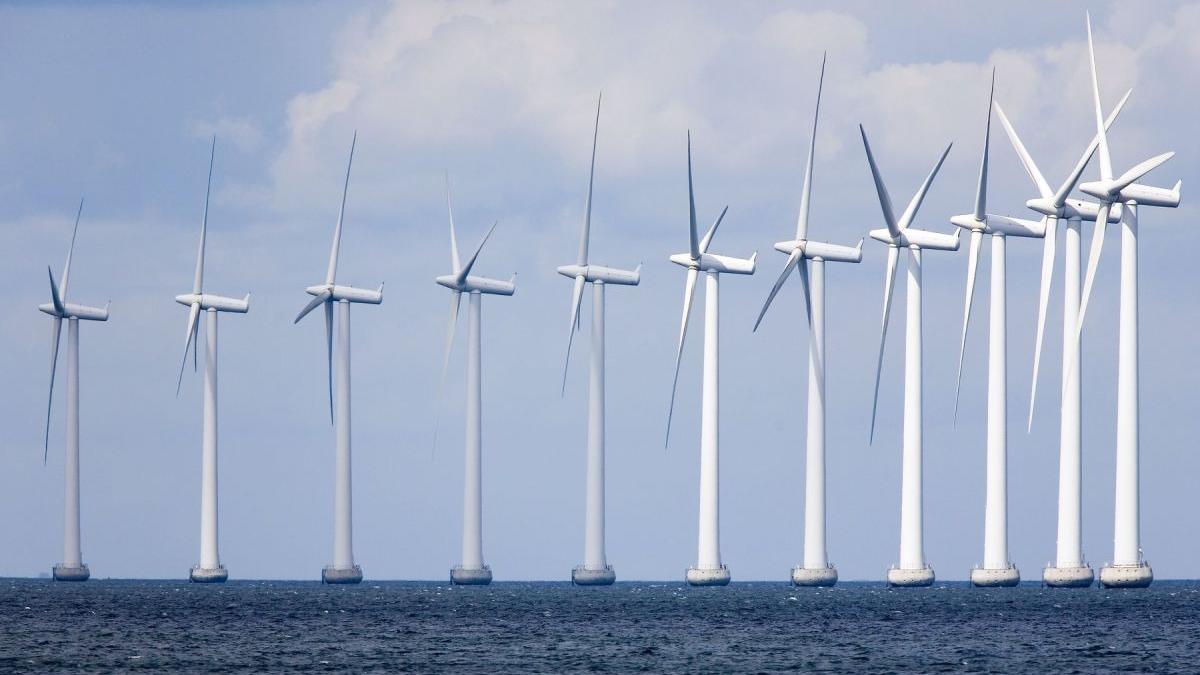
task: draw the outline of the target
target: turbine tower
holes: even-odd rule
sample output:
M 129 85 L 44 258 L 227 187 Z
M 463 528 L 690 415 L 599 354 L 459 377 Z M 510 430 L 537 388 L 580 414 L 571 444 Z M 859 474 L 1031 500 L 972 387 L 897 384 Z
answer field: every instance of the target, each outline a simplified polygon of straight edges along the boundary
M 1147 159 L 1115 179 L 1102 117 L 1091 27 L 1088 17 L 1088 37 L 1094 107 L 1099 145 L 1101 180 L 1080 184 L 1081 191 L 1100 200 L 1100 212 L 1105 214 L 1114 203 L 1125 204 L 1121 217 L 1121 267 L 1120 284 L 1116 442 L 1116 479 L 1114 506 L 1114 552 L 1112 561 L 1100 570 L 1100 584 L 1106 587 L 1147 587 L 1153 580 L 1152 567 L 1142 556 L 1139 531 L 1139 445 L 1137 296 L 1138 288 L 1137 232 L 1138 228 L 1137 207 L 1143 205 L 1175 208 L 1180 202 L 1180 182 L 1171 190 L 1139 184 L 1137 180 L 1171 158 L 1175 153 L 1169 152 Z M 1098 218 L 1091 245 L 1076 330 L 1076 335 L 1082 329 L 1102 248 L 1106 218 Z
M 215 136 L 212 145 L 205 201 L 192 292 L 174 297 L 176 302 L 189 308 L 187 330 L 176 395 L 178 396 L 188 352 L 192 350 L 194 362 L 199 344 L 199 313 L 203 310 L 206 314 L 204 390 L 203 403 L 200 559 L 198 564 L 190 570 L 189 581 L 201 583 L 225 582 L 229 576 L 227 570 L 220 562 L 218 550 L 217 401 L 218 312 L 247 313 L 249 308 L 249 294 L 240 299 L 204 293 L 203 284 L 207 223 L 215 147 Z
M 605 401 L 604 306 L 605 286 L 614 284 L 636 286 L 640 279 L 640 267 L 631 271 L 588 264 L 589 243 L 596 148 L 600 107 L 598 98 L 588 189 L 578 258 L 575 264 L 557 267 L 558 274 L 574 279 L 568 340 L 563 379 L 564 393 L 572 341 L 579 324 L 581 302 L 585 283 L 593 284 L 591 355 L 589 379 L 585 538 L 584 562 L 571 571 L 572 582 L 579 585 L 609 585 L 615 582 L 615 571 L 607 561 L 605 553 Z
M 50 380 L 45 432 L 44 464 L 48 456 L 49 429 L 58 351 L 63 318 L 68 321 L 67 352 L 67 395 L 65 473 L 64 544 L 63 560 L 52 568 L 54 579 L 60 581 L 86 581 L 90 575 L 89 567 L 82 561 L 80 528 L 79 449 L 79 321 L 107 321 L 110 307 L 99 308 L 67 302 L 67 294 L 72 256 L 83 204 L 81 199 L 64 268 L 59 286 L 48 267 L 51 296 L 51 302 L 39 306 L 39 310 L 53 317 L 51 340 Z
M 665 445 L 669 443 L 670 427 L 682 353 L 698 275 L 701 271 L 706 272 L 704 346 L 702 375 L 698 557 L 696 565 L 687 570 L 686 581 L 693 586 L 727 586 L 731 578 L 727 566 L 722 563 L 719 548 L 718 359 L 718 279 L 720 273 L 752 275 L 755 270 L 756 252 L 748 260 L 707 253 L 708 247 L 728 208 L 724 209 L 701 240 L 698 235 L 692 174 L 690 136 L 688 132 L 688 176 L 690 219 L 690 251 L 670 256 L 670 261 L 687 269 L 676 364 L 667 424 Z
M 452 273 L 437 277 L 436 283 L 452 291 L 449 323 L 439 393 L 443 386 L 451 353 L 462 292 L 469 294 L 468 325 L 468 354 L 466 400 L 466 437 L 465 450 L 462 549 L 462 562 L 451 570 L 451 583 L 461 585 L 486 585 L 492 581 L 492 570 L 484 562 L 482 550 L 482 520 L 481 339 L 481 295 L 486 294 L 509 296 L 515 293 L 515 274 L 508 282 L 470 274 L 484 245 L 496 227 L 494 223 L 464 266 L 460 261 L 447 177 L 447 201 L 450 234 Z
M 296 317 L 295 324 L 319 306 L 324 306 L 330 411 L 336 436 L 333 559 L 321 572 L 322 583 L 351 584 L 360 583 L 363 577 L 361 567 L 354 562 L 352 546 L 351 443 L 350 303 L 382 304 L 383 284 L 376 291 L 341 285 L 335 283 L 348 185 L 356 140 L 356 132 L 352 141 L 338 218 L 334 231 L 325 282 L 304 289 L 313 298 Z M 337 318 L 337 349 L 335 370 L 334 345 L 334 306 L 336 302 Z
M 777 293 L 794 271 L 798 271 L 805 299 L 805 311 L 810 332 L 808 361 L 807 430 L 804 549 L 803 562 L 791 570 L 792 583 L 799 586 L 833 586 L 838 578 L 836 568 L 829 563 L 826 551 L 825 518 L 825 350 L 824 267 L 825 261 L 859 263 L 862 256 L 862 239 L 855 248 L 808 240 L 808 225 L 816 134 L 825 63 L 823 56 L 798 218 L 795 239 L 776 243 L 774 249 L 789 256 L 783 270 L 772 288 L 755 323 L 754 330 L 758 328 Z
M 965 345 L 970 321 L 977 267 L 984 235 L 991 236 L 991 257 L 986 455 L 986 486 L 983 566 L 971 569 L 970 578 L 974 586 L 1016 586 L 1020 580 L 1019 572 L 1008 556 L 1007 499 L 1007 356 L 1006 243 L 1007 236 L 1040 238 L 1046 235 L 1046 223 L 994 215 L 986 212 L 986 203 L 991 114 L 995 75 L 993 70 L 980 171 L 973 212 L 952 217 L 950 222 L 970 234 L 962 333 L 956 381 L 955 421 L 957 417 Z
M 925 559 L 923 540 L 922 454 L 923 450 L 922 375 L 922 303 L 921 290 L 923 249 L 958 250 L 960 230 L 956 229 L 953 236 L 910 227 L 923 200 L 952 146 L 947 147 L 900 217 L 895 217 L 891 200 L 878 169 L 864 130 L 860 124 L 860 131 L 887 228 L 870 231 L 869 237 L 888 245 L 881 328 L 870 432 L 872 442 L 889 314 L 897 267 L 900 247 L 909 248 L 906 303 L 905 381 L 904 385 L 900 549 L 900 564 L 888 568 L 887 579 L 890 586 L 930 586 L 935 578 L 934 570 Z
M 1100 204 L 1068 198 L 1099 143 L 1098 135 L 1093 139 L 1059 189 L 1052 190 L 1023 144 L 997 101 L 994 108 L 1022 164 L 1040 195 L 1026 202 L 1027 206 L 1044 217 L 1045 227 L 1037 328 L 1028 424 L 1031 430 L 1036 398 L 1042 346 L 1056 251 L 1056 234 L 1059 221 L 1065 221 L 1063 320 L 1062 399 L 1060 419 L 1060 454 L 1057 541 L 1055 561 L 1043 570 L 1042 582 L 1051 587 L 1089 587 L 1093 581 L 1093 571 L 1084 558 L 1082 548 L 1082 480 L 1081 413 L 1082 391 L 1080 368 L 1068 369 L 1069 364 L 1078 360 L 1082 340 L 1070 329 L 1076 323 L 1080 297 L 1080 248 L 1081 222 L 1096 220 Z M 1106 120 L 1106 127 L 1114 121 L 1129 96 L 1128 91 Z M 1108 216 L 1109 222 L 1116 222 L 1117 209 L 1113 209 Z

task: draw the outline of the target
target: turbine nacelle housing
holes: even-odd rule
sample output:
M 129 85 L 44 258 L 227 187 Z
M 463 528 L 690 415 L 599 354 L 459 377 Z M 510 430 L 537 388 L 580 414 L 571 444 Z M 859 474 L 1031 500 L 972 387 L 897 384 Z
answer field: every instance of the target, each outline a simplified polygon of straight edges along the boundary
M 331 301 L 347 301 L 355 303 L 376 304 L 381 304 L 383 297 L 383 284 L 376 290 L 362 289 L 350 286 L 322 284 L 308 287 L 304 291 L 310 295 L 319 296 L 329 291 Z
M 727 273 L 749 275 L 755 272 L 757 252 L 748 259 L 743 259 L 720 255 L 705 253 L 701 253 L 700 258 L 693 259 L 690 253 L 681 253 L 670 256 L 670 261 L 686 268 L 702 271 L 714 271 L 720 273 Z
M 819 259 L 838 262 L 860 263 L 862 258 L 862 240 L 854 247 L 845 246 L 807 240 L 790 240 L 775 243 L 773 247 L 778 252 L 789 255 L 797 249 L 802 249 L 804 257 L 811 259 Z
M 960 228 L 970 231 L 978 231 L 991 235 L 1004 235 L 1035 238 L 1039 238 L 1045 236 L 1046 228 L 1044 222 L 1016 218 L 991 214 L 986 214 L 983 221 L 976 220 L 974 213 L 951 216 L 950 222 Z
M 958 250 L 961 230 L 957 230 L 952 234 L 943 234 L 930 231 L 908 228 L 902 229 L 898 237 L 893 237 L 887 228 L 880 228 L 868 232 L 871 238 L 891 246 L 916 247 L 924 249 L 943 250 Z
M 109 317 L 109 305 L 101 308 L 71 303 L 66 303 L 62 306 L 65 311 L 59 312 L 53 303 L 46 303 L 38 306 L 40 311 L 51 316 L 68 319 L 75 319 L 95 321 L 107 321 Z
M 175 296 L 175 301 L 181 305 L 188 306 L 199 303 L 201 310 L 207 310 L 211 309 L 219 311 L 242 313 L 248 312 L 249 307 L 250 293 L 246 294 L 245 298 L 240 299 L 210 294 L 200 294 L 190 293 Z
M 632 271 L 596 265 L 582 265 L 574 264 L 561 266 L 556 269 L 559 274 L 569 278 L 575 278 L 581 276 L 588 282 L 624 285 L 639 285 L 641 265 L 636 269 Z
M 1111 191 L 1116 181 L 1096 181 L 1083 183 L 1079 187 L 1080 191 L 1102 200 L 1123 203 L 1132 201 L 1140 205 L 1174 208 L 1178 206 L 1180 202 L 1181 180 L 1171 189 L 1163 188 L 1136 183 L 1131 183 L 1116 191 Z
M 1055 217 L 1068 220 L 1077 218 L 1084 221 L 1094 222 L 1098 216 L 1099 204 L 1078 199 L 1065 199 L 1062 207 L 1058 207 L 1052 198 L 1035 198 L 1027 201 L 1026 206 L 1032 210 L 1046 216 Z M 1121 213 L 1119 204 L 1114 206 L 1109 213 L 1108 222 L 1113 223 L 1119 222 Z
M 479 276 L 468 276 L 460 283 L 456 274 L 437 276 L 436 283 L 451 290 L 467 293 L 477 292 L 485 294 L 512 296 L 515 292 L 515 273 L 509 281 L 505 281 Z

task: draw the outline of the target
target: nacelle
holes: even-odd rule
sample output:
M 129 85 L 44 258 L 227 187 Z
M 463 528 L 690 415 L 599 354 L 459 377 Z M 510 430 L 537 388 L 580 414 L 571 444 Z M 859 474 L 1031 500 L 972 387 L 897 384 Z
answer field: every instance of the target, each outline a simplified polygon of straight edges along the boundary
M 998 215 L 985 214 L 987 230 L 991 233 L 1022 237 L 1040 238 L 1045 236 L 1046 228 L 1044 221 L 1034 221 Z
M 959 235 L 962 230 L 955 230 L 954 234 L 950 235 L 917 229 L 907 228 L 901 230 L 900 236 L 894 238 L 885 227 L 868 232 L 870 237 L 883 243 L 895 246 L 916 247 L 924 249 L 941 250 L 957 250 L 959 246 Z
M 688 252 L 670 256 L 670 261 L 684 267 L 697 269 L 701 271 L 715 271 L 719 273 L 727 273 L 749 275 L 755 273 L 757 252 L 748 259 L 742 259 L 714 254 L 702 253 L 698 260 L 693 260 Z
M 87 320 L 94 321 L 106 321 L 109 317 L 109 307 L 107 306 L 100 308 L 70 303 L 64 305 L 65 312 L 60 318 Z M 44 313 L 53 316 L 60 316 L 52 303 L 48 303 L 39 305 L 38 309 Z
M 209 294 L 183 294 L 175 297 L 175 301 L 181 305 L 188 306 L 198 302 L 201 309 L 207 310 L 211 309 L 219 311 L 242 313 L 248 312 L 250 295 L 248 293 L 243 299 L 239 299 Z
M 950 220 L 951 224 L 963 229 L 970 231 L 986 231 L 987 227 L 987 223 L 976 220 L 974 213 L 951 216 Z
M 1124 202 L 1134 201 L 1139 205 L 1174 208 L 1179 206 L 1181 198 L 1181 180 L 1171 190 L 1139 184 L 1132 184 L 1121 190 L 1119 194 L 1120 200 Z
M 469 293 L 474 292 L 510 296 L 515 293 L 515 284 L 516 274 L 508 282 L 479 276 L 468 276 L 462 284 L 458 284 L 456 275 L 445 275 L 435 278 L 438 284 L 455 291 Z
M 857 247 L 851 247 L 807 240 L 791 240 L 774 243 L 774 249 L 782 253 L 790 255 L 796 248 L 803 247 L 805 257 L 811 259 L 820 259 L 829 261 L 857 263 L 862 261 L 862 240 L 858 243 Z
M 629 285 L 639 285 L 641 264 L 636 270 L 631 271 L 595 265 L 565 265 L 557 268 L 558 273 L 572 279 L 581 275 L 589 282 L 600 282 L 608 284 Z
M 383 297 L 383 284 L 376 290 L 361 289 L 356 287 L 336 285 L 332 286 L 326 285 L 311 286 L 305 289 L 308 294 L 317 296 L 327 291 L 331 292 L 331 299 L 335 301 L 346 301 L 354 303 L 381 304 Z

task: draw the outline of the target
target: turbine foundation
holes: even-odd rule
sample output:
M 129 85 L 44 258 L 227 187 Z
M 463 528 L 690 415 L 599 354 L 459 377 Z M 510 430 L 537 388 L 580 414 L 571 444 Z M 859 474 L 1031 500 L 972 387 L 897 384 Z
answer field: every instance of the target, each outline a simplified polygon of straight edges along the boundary
M 571 574 L 571 580 L 574 585 L 587 586 L 593 586 L 612 585 L 616 579 L 615 571 L 611 565 L 607 565 L 602 569 L 589 569 L 582 565 L 574 568 Z
M 808 587 L 831 587 L 835 585 L 838 579 L 836 568 L 832 565 L 822 568 L 806 568 L 802 566 L 794 567 L 791 571 L 791 583 L 797 586 Z
M 1017 586 L 1020 581 L 1019 571 L 1015 565 L 1010 563 L 1006 568 L 987 568 L 977 567 L 972 569 L 970 573 L 970 581 L 974 587 L 1010 587 Z
M 461 567 L 453 567 L 450 574 L 451 583 L 455 585 L 489 585 L 492 581 L 492 572 L 489 566 L 486 565 L 478 569 L 469 569 Z
M 332 566 L 327 566 L 322 569 L 321 577 L 322 583 L 329 584 L 356 584 L 361 583 L 363 576 L 361 568 L 358 564 L 347 568 L 336 568 Z
M 1148 562 L 1143 561 L 1139 563 L 1123 565 L 1119 564 L 1112 564 L 1102 567 L 1099 578 L 1100 585 L 1105 588 L 1144 588 L 1150 586 L 1153 580 L 1152 568 Z
M 205 568 L 198 566 L 191 568 L 189 575 L 189 581 L 195 583 L 222 583 L 228 580 L 228 573 L 226 569 L 222 564 L 215 568 Z
M 935 574 L 932 566 L 926 565 L 922 568 L 908 569 L 893 567 L 887 570 L 887 584 L 891 587 L 927 587 L 932 585 L 935 579 Z
M 1090 587 L 1094 581 L 1094 572 L 1086 563 L 1076 567 L 1067 567 L 1047 566 L 1043 571 L 1043 583 L 1050 587 L 1075 588 Z
M 727 566 L 722 565 L 718 568 L 688 568 L 686 575 L 686 580 L 689 585 L 694 586 L 725 586 L 729 584 L 731 580 L 731 576 Z
M 60 563 L 53 566 L 52 571 L 54 581 L 63 581 L 80 582 L 88 580 L 90 576 L 90 571 L 88 566 L 82 563 L 77 566 Z

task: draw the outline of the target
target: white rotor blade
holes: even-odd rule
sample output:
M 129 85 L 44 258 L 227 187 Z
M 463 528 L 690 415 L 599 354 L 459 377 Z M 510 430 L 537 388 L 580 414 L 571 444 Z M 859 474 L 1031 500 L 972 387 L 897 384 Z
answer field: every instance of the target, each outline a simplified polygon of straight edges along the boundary
M 1036 399 L 1037 386 L 1039 374 L 1041 353 L 1053 274 L 1056 243 L 1056 233 L 1058 218 L 1051 216 L 1046 218 L 1039 296 L 1037 327 L 1027 432 L 1031 431 Z
M 698 231 L 694 193 L 692 171 L 691 149 L 690 138 L 690 129 L 687 136 L 688 187 L 689 193 L 690 223 L 690 246 L 689 250 L 692 258 L 694 260 L 699 259 L 701 251 L 698 239 Z
M 806 260 L 801 259 L 798 265 L 798 269 L 804 296 L 807 323 L 809 330 L 809 337 L 810 351 L 813 357 L 812 363 L 817 378 L 822 382 L 824 381 L 824 362 L 820 347 L 812 333 L 813 325 L 811 284 Z
M 337 222 L 335 227 L 325 283 L 332 285 L 334 282 L 338 261 L 345 207 L 348 190 L 348 185 L 356 141 L 356 130 L 352 139 L 352 145 L 346 171 L 343 193 Z
M 1076 341 L 1080 337 L 1084 323 L 1086 312 L 1088 306 L 1103 245 L 1104 236 L 1111 204 L 1103 201 L 1099 208 L 1093 234 L 1084 281 L 1080 306 L 1076 326 L 1068 328 L 1074 331 Z M 1071 375 L 1077 365 L 1073 360 L 1069 360 L 1065 372 Z M 1065 393 L 1067 379 L 1064 375 L 1063 392 Z
M 874 390 L 869 442 L 873 442 L 873 434 L 876 416 L 881 372 L 890 310 L 898 262 L 899 247 L 889 245 L 886 271 L 881 328 L 880 346 L 878 356 Z
M 949 153 L 954 143 L 950 143 L 923 182 L 917 192 L 913 197 L 898 221 L 897 225 L 900 230 L 906 229 L 913 221 L 930 188 L 933 181 Z
M 701 240 L 699 244 L 699 249 L 702 254 L 706 252 L 717 230 L 728 210 L 728 206 L 727 204 Z
M 756 331 L 777 294 L 797 265 L 803 258 L 803 248 L 795 248 L 789 256 L 781 273 L 772 288 L 756 320 L 752 330 Z
M 484 236 L 473 254 L 467 262 L 457 274 L 456 281 L 458 285 L 462 285 L 466 280 L 482 249 L 498 225 L 498 221 L 496 221 Z
M 210 161 L 200 237 L 198 248 L 196 267 L 194 275 L 193 294 L 200 294 L 202 291 L 205 254 L 207 221 L 211 189 L 211 183 L 215 153 L 215 137 L 214 135 L 210 156 Z
M 579 323 L 581 302 L 586 280 L 583 275 L 577 275 L 574 280 L 572 295 L 572 301 L 570 313 L 569 333 L 567 349 L 565 357 L 561 391 L 560 396 L 565 394 L 565 388 L 573 337 Z
M 1094 154 L 1099 143 L 1099 135 L 1095 135 L 1092 140 L 1067 179 L 1054 196 L 1054 204 L 1060 208 L 1064 205 L 1069 194 L 1074 188 L 1092 155 Z M 1121 111 L 1132 93 L 1132 88 L 1126 92 L 1105 121 L 1105 130 L 1109 128 Z
M 1099 148 L 1101 171 L 1101 179 L 1106 180 L 1112 180 L 1111 156 L 1109 151 L 1100 100 L 1098 80 L 1089 12 L 1087 16 L 1087 27 L 1089 56 L 1091 72 L 1093 100 L 1096 126 L 1099 139 Z
M 432 452 L 436 450 L 440 426 L 440 418 L 442 410 L 442 402 L 444 394 L 446 376 L 452 351 L 461 299 L 461 292 L 452 290 L 450 316 L 445 343 L 443 365 L 439 382 L 437 397 L 435 401 L 436 410 Z
M 51 296 L 52 304 L 59 317 L 65 316 L 66 312 L 63 297 L 50 269 L 48 265 L 48 273 L 52 294 Z
M 68 290 L 71 263 L 84 201 L 85 200 L 81 197 L 76 219 L 74 224 L 72 236 L 62 276 L 61 291 L 59 297 L 61 302 L 65 303 Z
M 461 263 L 460 261 L 453 215 L 450 185 L 447 171 L 445 177 L 446 196 L 449 221 L 450 240 L 452 263 L 452 271 L 456 274 L 460 271 Z
M 990 139 L 990 130 L 992 103 L 994 98 L 995 68 L 993 66 L 990 94 L 987 112 L 987 120 L 985 126 L 985 135 L 977 191 L 974 216 L 977 221 L 984 221 L 986 217 L 986 200 L 988 163 Z
M 332 292 L 327 289 L 316 296 L 302 309 L 295 319 L 294 324 L 298 322 L 332 296 Z
M 675 368 L 664 444 L 664 448 L 669 445 L 669 437 L 675 397 L 683 349 L 698 276 L 698 270 L 694 268 L 689 268 L 686 276 L 682 317 L 678 342 L 676 364 Z
M 817 94 L 809 149 L 805 169 L 800 208 L 797 225 L 796 236 L 797 241 L 807 239 L 807 234 L 814 160 L 816 136 L 826 59 L 827 55 L 823 54 Z
M 1039 192 L 1039 196 L 1043 198 L 1049 198 L 1053 196 L 1053 192 L 1020 139 L 997 100 L 992 104 L 1011 143 L 1028 175 L 1034 183 Z
M 324 304 L 325 325 L 327 353 L 327 375 L 331 426 L 334 422 L 333 377 L 333 305 L 332 300 L 328 300 Z
M 963 314 L 963 322 L 960 343 L 960 355 L 957 368 L 954 413 L 953 420 L 956 424 L 961 386 L 962 367 L 964 362 L 965 348 L 973 300 L 974 289 L 977 275 L 978 262 L 984 233 L 980 230 L 971 230 L 970 235 L 966 287 Z
M 1167 152 L 1145 160 L 1123 174 L 1114 181 L 1113 189 L 1118 192 L 1139 179 L 1143 176 L 1167 161 L 1174 156 L 1175 152 Z
M 188 321 L 186 329 L 185 346 L 177 383 L 177 387 L 176 396 L 180 392 L 183 373 L 185 369 L 187 357 L 189 351 L 191 347 L 200 310 L 200 305 L 197 301 L 190 305 Z
M 597 146 L 600 109 L 602 98 L 602 92 L 598 98 L 593 140 L 587 197 L 585 205 L 585 216 L 582 230 L 579 254 L 576 264 L 581 265 L 587 265 L 590 233 L 590 222 L 591 218 L 595 163 Z
M 863 125 L 859 126 L 869 164 L 888 231 L 894 237 L 899 237 L 900 231 L 894 213 L 892 202 L 883 181 L 874 158 Z
M 44 453 L 43 463 L 46 464 L 48 457 L 48 443 L 53 395 L 56 371 L 57 357 L 60 343 L 62 318 L 55 316 L 53 320 L 51 339 L 50 370 L 50 376 L 49 391 L 46 418 Z

